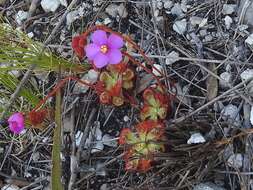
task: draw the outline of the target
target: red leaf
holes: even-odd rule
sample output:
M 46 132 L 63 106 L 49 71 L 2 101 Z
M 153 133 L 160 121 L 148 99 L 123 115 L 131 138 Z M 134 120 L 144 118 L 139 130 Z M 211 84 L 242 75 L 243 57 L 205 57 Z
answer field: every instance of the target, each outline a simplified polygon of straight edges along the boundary
M 73 37 L 72 42 L 72 47 L 76 55 L 81 59 L 83 58 L 85 54 L 84 47 L 86 44 L 86 38 L 85 40 L 84 36 L 80 35 L 78 36 Z
M 119 144 L 125 144 L 126 142 L 126 137 L 128 133 L 131 133 L 131 130 L 129 128 L 126 128 L 122 129 L 122 130 L 120 134 L 119 140 Z

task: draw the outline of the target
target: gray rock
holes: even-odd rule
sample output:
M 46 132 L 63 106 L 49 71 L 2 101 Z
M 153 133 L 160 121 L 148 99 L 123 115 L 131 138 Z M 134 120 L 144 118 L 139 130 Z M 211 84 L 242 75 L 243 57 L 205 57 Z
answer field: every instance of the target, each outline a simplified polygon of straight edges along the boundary
M 77 19 L 79 18 L 79 11 L 72 11 L 68 13 L 66 17 L 66 23 L 68 27 Z
M 231 25 L 233 22 L 232 18 L 229 16 L 227 16 L 224 18 L 226 29 L 230 29 Z
M 179 34 L 182 35 L 186 32 L 187 27 L 187 23 L 186 19 L 182 19 L 184 20 L 176 21 L 173 25 L 173 30 Z
M 252 35 L 251 33 L 245 41 L 245 43 L 251 46 L 253 45 L 253 32 Z
M 19 26 L 20 25 L 21 25 L 23 21 L 27 19 L 29 15 L 29 13 L 25 11 L 20 10 L 20 12 L 19 10 L 15 17 L 15 19 Z
M 221 87 L 225 88 L 229 87 L 229 83 L 231 82 L 232 78 L 232 77 L 231 73 L 227 72 L 224 72 L 220 74 L 220 78 L 224 79 L 222 80 L 221 80 L 219 84 L 220 84 Z
M 166 62 L 165 60 L 166 65 L 170 65 L 174 63 L 179 60 L 179 53 L 174 51 L 171 52 L 171 54 L 170 52 L 166 58 Z
M 234 13 L 236 11 L 237 5 L 235 4 L 224 4 L 223 7 L 222 12 L 224 15 L 228 15 Z
M 47 12 L 55 12 L 60 5 L 61 4 L 59 0 L 42 0 L 41 3 L 41 5 L 44 11 Z
M 176 3 L 171 10 L 171 14 L 174 15 L 178 16 L 178 17 L 183 15 L 184 14 L 180 4 L 178 3 Z
M 164 7 L 165 9 L 169 9 L 172 8 L 173 4 L 173 2 L 169 0 L 168 0 L 164 2 Z
M 222 111 L 221 113 L 222 115 L 222 119 L 224 120 L 228 120 L 234 123 L 233 121 L 235 120 L 238 121 L 240 120 L 239 111 L 238 107 L 232 104 L 228 104 L 230 105 L 225 106 Z
M 202 134 L 198 133 L 194 133 L 194 135 L 193 133 L 189 139 L 188 138 L 187 144 L 194 144 L 205 143 L 206 141 L 204 137 L 203 138 Z
M 123 3 L 119 4 L 121 5 L 111 4 L 107 7 L 105 11 L 106 11 L 106 14 L 107 12 L 110 16 L 115 17 L 118 15 L 122 17 L 122 18 L 126 18 L 128 14 L 127 9 L 126 9 L 124 4 Z

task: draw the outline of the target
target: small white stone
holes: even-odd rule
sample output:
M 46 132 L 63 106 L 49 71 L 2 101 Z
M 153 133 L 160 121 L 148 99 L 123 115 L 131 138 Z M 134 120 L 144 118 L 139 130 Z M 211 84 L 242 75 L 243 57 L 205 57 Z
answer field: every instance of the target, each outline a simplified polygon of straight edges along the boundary
M 237 5 L 235 4 L 224 4 L 223 7 L 222 12 L 224 15 L 228 15 L 234 13 L 237 7 Z
M 193 17 L 189 17 L 191 18 L 189 19 L 192 26 L 195 26 L 200 24 L 203 18 L 196 16 L 191 16 Z
M 244 80 L 248 80 L 253 77 L 253 69 L 248 69 L 244 71 L 243 71 L 240 76 L 241 78 L 241 80 L 246 81 Z
M 117 16 L 118 11 L 117 10 L 118 6 L 115 4 L 111 4 L 108 6 L 107 7 L 105 10 L 105 12 L 109 14 L 110 16 L 115 17 Z
M 3 190 L 19 190 L 20 188 L 19 187 L 15 185 L 8 184 L 4 186 L 0 189 Z
M 252 35 L 251 33 L 245 41 L 245 43 L 246 43 L 251 46 L 253 45 L 253 32 Z
M 173 2 L 169 0 L 167 1 L 165 1 L 164 4 L 164 9 L 169 9 L 173 6 Z
M 68 0 L 59 0 L 60 4 L 66 7 L 68 6 L 67 1 Z
M 26 35 L 30 38 L 33 38 L 34 37 L 34 33 L 33 32 L 30 32 Z
M 20 12 L 19 10 L 15 17 L 15 19 L 19 26 L 20 25 L 21 25 L 23 21 L 27 19 L 29 15 L 29 13 L 25 11 L 20 10 Z
M 187 23 L 186 19 L 182 19 L 184 20 L 176 21 L 173 25 L 173 30 L 179 34 L 182 35 L 186 32 L 187 24 Z
M 205 36 L 204 40 L 206 41 L 204 42 L 208 42 L 212 41 L 213 38 L 212 35 L 207 35 L 208 36 Z
M 243 163 L 243 158 L 242 154 L 232 154 L 228 159 L 227 161 L 229 166 L 233 168 L 240 169 L 242 167 Z
M 118 13 L 120 17 L 125 18 L 128 16 L 128 13 L 124 3 L 121 3 L 118 7 Z
M 221 112 L 222 116 L 222 119 L 225 120 L 231 120 L 232 118 L 232 122 L 234 120 L 239 121 L 240 119 L 239 112 L 238 114 L 239 110 L 238 107 L 232 104 L 228 104 L 230 105 L 225 106 Z
M 183 2 L 181 4 L 181 8 L 184 13 L 188 12 L 187 11 L 187 7 L 188 8 L 186 4 Z
M 224 18 L 226 29 L 230 29 L 231 25 L 233 22 L 232 18 L 229 16 L 227 16 Z
M 159 64 L 153 64 L 153 67 L 155 67 L 156 69 L 152 68 L 152 71 L 154 75 L 156 75 L 156 76 L 161 76 L 161 73 L 163 73 L 163 67 L 160 65 Z M 158 71 L 160 71 L 160 73 Z M 158 69 L 156 70 L 156 69 Z M 159 70 L 157 71 L 157 70 Z
M 41 3 L 41 5 L 43 9 L 45 12 L 51 12 L 49 11 L 54 12 L 55 12 L 60 5 L 60 1 L 58 0 L 42 0 Z
M 123 118 L 124 122 L 126 122 L 130 121 L 130 119 L 126 114 Z
M 157 8 L 154 12 L 154 16 L 157 17 L 159 16 L 159 10 Z
M 253 106 L 251 107 L 250 120 L 250 121 L 253 126 Z
M 68 13 L 66 17 L 66 22 L 67 26 L 70 26 L 75 20 L 79 18 L 79 12 L 77 11 L 72 11 Z
M 118 146 L 117 139 L 116 141 L 115 137 L 110 136 L 109 134 L 105 134 L 102 139 L 103 144 L 108 146 L 111 147 L 117 147 Z
M 159 1 L 158 3 L 157 1 L 157 8 L 161 10 L 163 7 L 163 2 Z
M 199 31 L 200 36 L 204 37 L 205 36 L 207 35 L 207 30 L 205 29 Z
M 179 60 L 179 53 L 175 51 L 172 51 L 171 54 L 170 52 L 166 58 L 165 63 L 166 65 L 170 65 L 174 63 Z
M 199 25 L 197 26 L 202 27 L 206 25 L 208 20 L 207 18 L 203 18 L 195 16 L 191 16 L 193 17 L 190 17 L 190 21 L 191 25 L 195 27 L 195 26 Z
M 106 25 L 107 25 L 111 23 L 113 21 L 111 19 L 107 17 L 108 18 L 105 18 L 103 22 L 105 26 Z
M 174 15 L 176 15 L 178 17 L 183 15 L 184 14 L 182 10 L 181 5 L 178 3 L 176 3 L 171 10 L 171 14 Z
M 193 133 L 189 139 L 188 138 L 187 144 L 192 144 L 205 143 L 206 141 L 204 137 L 203 138 L 202 134 L 198 133 L 194 133 L 194 135 Z
M 208 22 L 208 18 L 203 18 L 200 24 L 199 25 L 200 28 L 204 27 Z
M 119 6 L 115 4 L 111 4 L 105 9 L 106 13 L 108 13 L 110 16 L 115 17 L 118 15 L 123 18 L 126 18 L 128 14 L 127 9 L 126 9 L 124 4 L 122 2 Z
M 231 82 L 232 78 L 232 77 L 231 73 L 227 72 L 223 72 L 222 74 L 221 72 L 220 78 L 224 80 L 220 80 L 220 86 L 225 88 L 228 87 L 229 87 L 229 83 Z

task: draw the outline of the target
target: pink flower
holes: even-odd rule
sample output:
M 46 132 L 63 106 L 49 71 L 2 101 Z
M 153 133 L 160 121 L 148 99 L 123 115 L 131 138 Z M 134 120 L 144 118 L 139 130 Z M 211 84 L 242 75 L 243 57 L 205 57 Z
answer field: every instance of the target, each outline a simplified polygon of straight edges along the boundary
M 91 39 L 93 43 L 90 44 L 85 47 L 86 54 L 89 60 L 93 61 L 95 65 L 97 68 L 101 68 L 109 64 L 119 64 L 122 59 L 122 54 L 120 50 L 119 50 L 123 45 L 123 40 L 120 36 L 113 34 L 111 34 L 108 38 L 106 32 L 101 30 L 97 30 L 91 35 Z
M 24 128 L 24 117 L 22 113 L 15 113 L 11 115 L 8 120 L 9 125 L 9 129 L 15 134 L 20 134 L 21 132 Z

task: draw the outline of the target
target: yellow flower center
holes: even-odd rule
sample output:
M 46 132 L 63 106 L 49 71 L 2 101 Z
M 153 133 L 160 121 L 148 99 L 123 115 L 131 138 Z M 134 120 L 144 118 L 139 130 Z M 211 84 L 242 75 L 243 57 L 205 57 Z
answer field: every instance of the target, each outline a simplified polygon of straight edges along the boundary
M 103 45 L 100 47 L 100 51 L 105 54 L 106 52 L 107 54 L 108 49 L 109 48 L 105 45 Z

